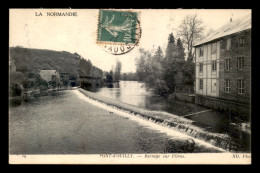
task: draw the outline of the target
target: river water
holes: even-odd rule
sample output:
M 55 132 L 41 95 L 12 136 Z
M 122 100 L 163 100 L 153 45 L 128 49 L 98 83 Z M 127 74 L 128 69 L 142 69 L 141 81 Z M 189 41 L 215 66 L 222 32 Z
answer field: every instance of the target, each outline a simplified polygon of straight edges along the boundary
M 155 94 L 154 94 L 152 90 L 146 88 L 143 82 L 131 81 L 121 81 L 116 84 L 114 88 L 97 88 L 95 91 L 97 94 L 124 102 L 132 105 L 151 110 L 160 110 L 168 112 L 180 116 L 185 116 L 189 119 L 196 121 L 202 125 L 214 128 L 218 132 L 223 132 L 228 126 L 231 121 L 228 116 L 207 108 L 197 105 L 191 103 L 187 103 L 180 101 L 169 102 L 164 98 Z
M 113 88 L 97 88 L 94 92 L 103 96 L 122 101 L 123 102 L 143 108 L 151 110 L 159 110 L 168 112 L 180 116 L 184 116 L 189 119 L 195 121 L 195 124 L 201 127 L 205 128 L 209 131 L 218 133 L 222 133 L 232 135 L 233 138 L 242 138 L 231 131 L 230 123 L 237 123 L 237 119 L 235 119 L 230 115 L 213 110 L 191 103 L 187 103 L 180 101 L 169 102 L 164 98 L 155 94 L 152 90 L 146 88 L 143 82 L 131 81 L 121 81 L 115 84 Z M 234 139 L 237 140 L 244 140 L 242 141 L 246 146 L 245 150 L 249 150 L 249 146 L 250 136 L 242 132 L 243 139 Z
M 115 113 L 111 113 L 106 109 L 90 103 L 84 95 L 75 90 L 58 91 L 52 95 L 37 98 L 27 103 L 22 103 L 22 105 L 14 107 L 10 107 L 9 112 L 9 148 L 10 154 L 98 154 L 103 153 L 107 154 L 112 153 L 182 153 L 187 152 L 184 147 L 189 137 L 184 135 L 169 135 L 153 127 L 153 125 L 139 124 L 139 120 L 135 121 Z M 199 142 L 195 142 L 194 152 L 220 152 L 220 150 L 210 146 L 204 145 Z M 142 96 L 146 93 L 140 94 L 140 90 L 131 94 L 138 93 Z M 145 104 L 140 101 L 139 104 Z M 129 99 L 133 99 L 129 95 Z

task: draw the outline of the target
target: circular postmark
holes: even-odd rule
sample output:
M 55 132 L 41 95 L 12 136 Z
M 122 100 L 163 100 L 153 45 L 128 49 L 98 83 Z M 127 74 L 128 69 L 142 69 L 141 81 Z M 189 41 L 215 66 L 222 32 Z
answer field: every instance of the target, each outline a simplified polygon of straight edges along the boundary
M 100 10 L 99 13 L 99 17 L 97 37 L 97 44 L 98 44 L 103 47 L 104 50 L 112 54 L 117 55 L 121 55 L 126 53 L 130 51 L 137 45 L 138 45 L 141 34 L 140 19 L 139 21 L 140 14 L 136 12 L 130 11 L 108 10 Z

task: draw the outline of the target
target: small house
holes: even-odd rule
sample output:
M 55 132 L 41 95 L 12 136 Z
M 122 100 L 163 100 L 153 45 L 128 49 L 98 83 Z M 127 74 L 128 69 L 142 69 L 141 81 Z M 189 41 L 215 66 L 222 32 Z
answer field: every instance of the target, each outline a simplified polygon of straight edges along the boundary
M 39 73 L 39 74 L 43 80 L 44 79 L 48 84 L 50 88 L 50 86 L 54 87 L 56 86 L 60 86 L 60 75 L 58 71 L 56 70 L 41 70 Z

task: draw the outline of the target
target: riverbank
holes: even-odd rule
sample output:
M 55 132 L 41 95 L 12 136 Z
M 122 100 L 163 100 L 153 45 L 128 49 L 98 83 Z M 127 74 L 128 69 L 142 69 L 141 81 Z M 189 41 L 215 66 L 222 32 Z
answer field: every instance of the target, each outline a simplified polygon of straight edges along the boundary
M 161 111 L 152 111 L 144 109 L 115 100 L 81 89 L 83 88 L 78 88 L 79 91 L 85 95 L 91 98 L 100 102 L 102 102 L 108 105 L 114 106 L 122 110 L 127 111 L 132 114 L 138 116 L 140 116 L 146 119 L 167 127 L 178 131 L 182 133 L 186 134 L 195 138 L 200 139 L 213 145 L 224 149 L 228 151 L 241 151 L 241 145 L 237 142 L 232 140 L 228 135 L 220 133 L 215 133 L 209 132 L 205 129 L 201 127 L 195 126 L 195 122 L 193 121 L 176 115 Z
M 22 104 L 22 103 L 31 101 L 40 97 L 47 96 L 54 94 L 54 93 L 59 91 L 75 89 L 75 87 L 63 87 L 59 88 L 51 88 L 46 90 L 34 89 L 22 92 L 21 96 L 9 97 L 9 105 L 12 106 L 16 106 Z

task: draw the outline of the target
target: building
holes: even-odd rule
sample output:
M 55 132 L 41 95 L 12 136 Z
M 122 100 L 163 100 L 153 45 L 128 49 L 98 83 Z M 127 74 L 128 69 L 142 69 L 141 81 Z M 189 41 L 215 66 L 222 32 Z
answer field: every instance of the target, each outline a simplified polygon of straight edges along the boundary
M 250 111 L 251 91 L 251 16 L 249 15 L 244 17 L 230 22 L 214 32 L 198 43 L 195 47 L 195 51 L 196 59 L 195 58 L 196 70 L 195 91 L 196 95 L 195 102 L 202 105 L 235 113 L 244 115 L 248 115 Z
M 53 86 L 54 83 L 57 87 L 58 86 L 62 85 L 60 83 L 60 75 L 58 71 L 56 70 L 40 70 L 39 74 L 43 80 L 44 79 L 48 84 L 50 86 L 48 87 Z

